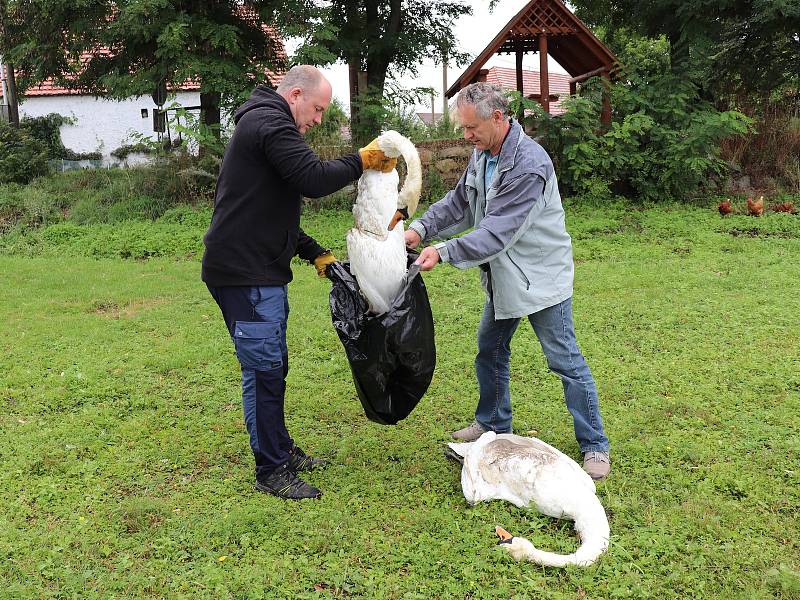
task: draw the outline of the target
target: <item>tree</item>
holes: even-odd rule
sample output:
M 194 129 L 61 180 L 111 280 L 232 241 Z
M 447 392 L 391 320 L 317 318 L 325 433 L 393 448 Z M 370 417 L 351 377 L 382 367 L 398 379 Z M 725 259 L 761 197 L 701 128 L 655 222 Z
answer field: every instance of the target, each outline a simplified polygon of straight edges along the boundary
M 117 99 L 138 95 L 151 95 L 160 85 L 172 89 L 187 81 L 195 81 L 200 85 L 201 121 L 219 136 L 220 108 L 223 101 L 237 99 L 265 80 L 267 71 L 284 68 L 282 48 L 273 31 L 264 24 L 273 21 L 277 8 L 292 10 L 295 15 L 302 13 L 303 1 L 249 0 L 245 3 L 233 1 L 153 0 L 2 0 L 9 14 L 9 47 L 5 49 L 21 74 L 20 85 L 22 89 L 50 78 L 63 86 Z
M 325 3 L 315 3 L 315 14 L 308 22 L 288 26 L 287 31 L 304 39 L 304 44 L 297 50 L 296 61 L 323 65 L 342 59 L 350 68 L 351 126 L 354 142 L 360 144 L 368 140 L 380 130 L 385 112 L 383 101 L 388 77 L 403 72 L 415 73 L 421 57 L 439 55 L 441 47 L 451 47 L 449 58 L 459 64 L 467 58 L 465 54 L 453 51 L 452 23 L 459 16 L 471 13 L 471 7 L 461 0 L 332 0 Z
M 673 73 L 688 77 L 707 90 L 712 86 L 719 92 L 724 90 L 768 95 L 773 90 L 786 85 L 798 86 L 800 77 L 800 0 L 719 0 L 711 2 L 704 0 L 653 0 L 649 2 L 634 0 L 573 0 L 577 15 L 592 26 L 605 28 L 609 42 L 624 39 L 616 32 L 625 31 L 652 38 L 664 35 L 670 43 L 670 62 Z

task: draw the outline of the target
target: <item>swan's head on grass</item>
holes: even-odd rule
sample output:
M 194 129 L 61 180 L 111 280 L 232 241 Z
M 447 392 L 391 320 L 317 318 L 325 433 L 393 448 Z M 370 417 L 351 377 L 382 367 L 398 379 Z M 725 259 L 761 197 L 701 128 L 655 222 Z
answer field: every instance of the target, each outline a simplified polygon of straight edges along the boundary
M 495 533 L 500 539 L 497 544 L 510 554 L 515 560 L 519 561 L 524 560 L 531 556 L 535 548 L 531 542 L 524 538 L 514 536 L 500 526 L 495 526 Z

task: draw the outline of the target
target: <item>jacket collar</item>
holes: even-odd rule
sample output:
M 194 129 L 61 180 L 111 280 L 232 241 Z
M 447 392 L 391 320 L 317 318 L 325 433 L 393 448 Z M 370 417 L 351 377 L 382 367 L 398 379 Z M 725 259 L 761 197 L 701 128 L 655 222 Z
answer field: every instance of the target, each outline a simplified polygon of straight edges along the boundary
M 499 160 L 496 169 L 500 173 L 511 169 L 514 165 L 516 158 L 517 151 L 521 137 L 524 133 L 521 126 L 518 121 L 511 119 L 511 127 L 503 143 L 499 156 Z

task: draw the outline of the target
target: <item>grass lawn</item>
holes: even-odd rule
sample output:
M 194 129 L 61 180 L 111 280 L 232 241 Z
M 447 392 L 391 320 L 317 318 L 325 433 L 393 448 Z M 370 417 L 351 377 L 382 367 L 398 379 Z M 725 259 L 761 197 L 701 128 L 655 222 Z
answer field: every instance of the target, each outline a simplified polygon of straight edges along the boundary
M 617 204 L 602 208 L 578 204 L 567 209 L 577 262 L 574 307 L 578 340 L 596 378 L 614 462 L 611 477 L 597 487 L 611 520 L 610 552 L 591 568 L 547 569 L 515 562 L 494 546 L 496 523 L 548 550 L 570 553 L 578 544 L 571 525 L 497 501 L 469 508 L 461 495 L 458 469 L 441 454 L 449 431 L 470 422 L 477 394 L 472 365 L 482 297 L 476 272 L 442 266 L 425 275 L 436 322 L 438 365 L 430 391 L 409 418 L 393 428 L 374 424 L 364 418 L 327 306 L 327 283 L 298 261 L 290 291 L 288 426 L 299 444 L 311 453 L 332 459 L 332 466 L 307 478 L 325 492 L 321 501 L 285 502 L 252 490 L 252 461 L 241 414 L 237 364 L 219 312 L 199 279 L 198 253 L 206 215 L 153 224 L 56 225 L 0 239 L 0 333 L 3 351 L 0 366 L 0 597 L 373 598 L 798 598 L 800 588 L 800 216 L 769 213 L 760 219 L 738 216 L 721 219 L 712 206 L 666 206 L 636 209 Z M 579 455 L 558 379 L 549 373 L 530 327 L 522 325 L 513 341 L 512 384 L 516 433 L 532 432 L 577 459 Z M 349 213 L 325 211 L 304 216 L 304 228 L 342 255 Z

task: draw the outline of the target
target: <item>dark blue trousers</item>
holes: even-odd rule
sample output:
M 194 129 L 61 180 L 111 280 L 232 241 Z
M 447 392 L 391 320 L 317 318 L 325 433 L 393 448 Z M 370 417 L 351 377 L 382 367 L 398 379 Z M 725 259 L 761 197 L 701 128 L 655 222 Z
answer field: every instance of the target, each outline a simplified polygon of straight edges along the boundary
M 237 286 L 209 287 L 210 293 L 219 306 L 235 347 L 237 357 L 241 367 L 243 413 L 255 461 L 257 478 L 264 478 L 288 460 L 293 441 L 286 428 L 284 413 L 285 382 L 288 371 L 288 352 L 286 342 L 286 328 L 289 310 L 286 286 L 271 286 L 253 287 Z

